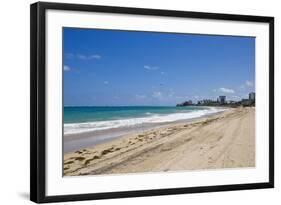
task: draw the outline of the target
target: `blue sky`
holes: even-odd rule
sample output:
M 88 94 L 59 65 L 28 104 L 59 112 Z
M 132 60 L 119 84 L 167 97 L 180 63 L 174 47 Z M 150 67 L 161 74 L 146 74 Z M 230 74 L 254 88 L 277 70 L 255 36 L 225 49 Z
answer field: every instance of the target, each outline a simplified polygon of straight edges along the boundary
M 248 93 L 255 90 L 255 38 L 249 37 L 216 36 L 206 35 L 177 34 L 146 32 L 134 32 L 90 29 L 64 28 L 64 106 L 71 106 L 110 106 L 133 105 L 173 105 L 188 100 L 196 101 L 203 99 L 215 99 L 220 95 L 226 95 L 228 100 L 237 100 L 248 97 Z

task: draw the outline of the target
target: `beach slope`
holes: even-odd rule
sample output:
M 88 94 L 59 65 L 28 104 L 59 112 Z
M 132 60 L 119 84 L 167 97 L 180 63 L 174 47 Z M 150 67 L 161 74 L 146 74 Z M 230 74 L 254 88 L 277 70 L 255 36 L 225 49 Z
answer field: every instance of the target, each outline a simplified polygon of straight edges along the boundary
M 213 169 L 224 168 L 255 167 L 255 108 L 251 107 L 246 108 L 237 108 L 229 110 L 217 115 L 204 118 L 193 122 L 173 124 L 165 127 L 157 128 L 141 133 L 131 134 L 109 142 L 73 152 L 64 155 L 64 175 L 68 176 L 104 174 L 134 173 L 139 172 L 155 172 L 185 170 Z

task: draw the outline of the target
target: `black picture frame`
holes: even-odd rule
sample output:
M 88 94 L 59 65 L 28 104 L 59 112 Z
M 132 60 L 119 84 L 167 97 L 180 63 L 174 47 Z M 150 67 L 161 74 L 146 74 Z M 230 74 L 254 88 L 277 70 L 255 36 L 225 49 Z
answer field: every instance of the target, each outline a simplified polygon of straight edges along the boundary
M 274 188 L 274 18 L 272 17 L 210 13 L 150 9 L 138 8 L 117 7 L 75 4 L 38 2 L 31 5 L 30 10 L 30 200 L 39 203 L 85 200 L 91 200 L 115 198 L 150 196 L 159 195 L 182 194 L 204 192 L 212 192 L 238 190 L 253 189 L 270 188 Z M 46 33 L 45 29 L 46 9 L 93 12 L 112 13 L 130 14 L 173 17 L 205 19 L 227 20 L 234 21 L 261 22 L 269 24 L 269 109 L 269 181 L 261 183 L 237 184 L 214 186 L 193 187 L 150 190 L 127 191 L 121 192 L 97 193 L 66 195 L 46 196 L 46 171 L 45 163 L 46 129 L 45 124 L 46 108 L 45 103 L 46 98 L 45 93 L 46 86 L 45 81 L 45 37 Z

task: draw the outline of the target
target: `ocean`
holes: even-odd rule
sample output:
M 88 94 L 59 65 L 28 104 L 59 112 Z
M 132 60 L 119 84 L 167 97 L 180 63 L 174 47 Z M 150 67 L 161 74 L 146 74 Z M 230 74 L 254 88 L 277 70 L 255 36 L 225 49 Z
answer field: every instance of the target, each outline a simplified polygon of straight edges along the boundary
M 64 107 L 64 135 L 84 133 L 90 132 L 111 130 L 116 128 L 123 129 L 130 129 L 142 127 L 146 127 L 155 125 L 168 123 L 185 120 L 190 120 L 224 111 L 225 109 L 217 107 L 211 107 L 189 106 L 184 107 L 166 106 L 115 106 L 117 107 L 109 106 L 100 107 L 94 106 L 79 106 L 75 107 L 71 106 L 69 107 Z

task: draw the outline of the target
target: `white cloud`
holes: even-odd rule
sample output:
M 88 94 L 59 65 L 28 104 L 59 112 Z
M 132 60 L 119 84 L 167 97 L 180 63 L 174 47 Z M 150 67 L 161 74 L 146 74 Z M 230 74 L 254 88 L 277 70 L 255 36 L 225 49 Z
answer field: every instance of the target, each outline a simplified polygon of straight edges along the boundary
M 160 91 L 156 91 L 152 93 L 152 97 L 159 99 L 162 99 L 163 95 Z
M 79 54 L 68 53 L 64 55 L 66 56 L 65 57 L 70 59 L 72 58 L 76 58 L 82 60 L 86 60 L 97 59 L 101 59 L 102 56 L 98 54 L 93 54 L 89 55 Z
M 107 81 L 102 82 L 106 85 L 108 85 L 110 83 Z
M 239 87 L 242 89 L 244 89 L 248 87 L 253 87 L 254 85 L 255 84 L 251 81 L 247 80 L 248 81 L 244 81 L 246 82 Z
M 77 54 L 76 57 L 82 60 L 86 60 L 87 58 L 87 56 L 81 54 Z
M 64 65 L 63 69 L 64 67 L 64 71 L 70 71 L 71 69 L 69 66 L 65 65 Z
M 219 92 L 220 91 L 224 93 L 234 93 L 236 92 L 232 89 L 230 89 L 222 87 L 223 88 L 219 88 Z
M 144 65 L 144 68 L 147 70 L 157 70 L 160 68 L 158 66 L 154 66 Z
M 246 83 L 245 81 L 246 86 L 251 87 L 253 86 L 253 82 L 247 80 Z
M 170 92 L 168 95 L 168 97 L 172 98 L 172 96 L 173 98 L 175 93 L 174 92 Z
M 90 58 L 95 59 L 101 59 L 101 56 L 97 54 L 93 54 L 95 55 L 91 55 Z
M 229 97 L 232 101 L 233 100 L 237 101 L 242 99 L 242 97 L 241 96 L 233 95 Z
M 191 97 L 187 96 L 177 96 L 174 98 L 178 99 L 182 99 L 187 100 Z
M 65 56 L 66 58 L 70 59 L 74 57 L 75 55 L 71 53 L 66 53 Z
M 141 95 L 137 94 L 134 96 L 138 99 L 145 99 L 146 97 L 146 95 Z

